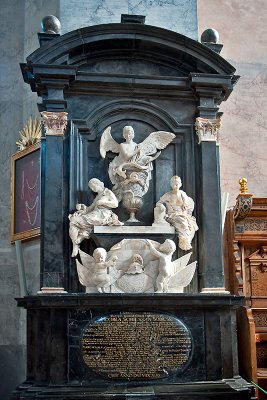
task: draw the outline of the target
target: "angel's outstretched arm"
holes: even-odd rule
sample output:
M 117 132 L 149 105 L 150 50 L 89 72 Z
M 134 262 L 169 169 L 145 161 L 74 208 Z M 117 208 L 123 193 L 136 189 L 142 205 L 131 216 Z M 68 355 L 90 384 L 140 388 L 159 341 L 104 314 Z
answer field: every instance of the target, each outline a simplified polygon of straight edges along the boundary
M 146 240 L 146 241 L 148 244 L 152 253 L 153 254 L 158 258 L 162 257 L 162 254 L 156 250 L 154 246 L 153 245 L 150 240 Z

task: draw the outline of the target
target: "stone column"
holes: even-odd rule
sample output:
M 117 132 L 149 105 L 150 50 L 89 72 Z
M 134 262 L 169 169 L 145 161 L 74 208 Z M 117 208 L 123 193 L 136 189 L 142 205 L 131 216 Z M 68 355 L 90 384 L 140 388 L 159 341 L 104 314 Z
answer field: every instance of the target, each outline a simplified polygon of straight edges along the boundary
M 201 221 L 199 235 L 199 261 L 200 283 L 201 292 L 212 293 L 225 293 L 222 242 L 221 207 L 220 176 L 219 177 L 218 146 L 218 138 L 220 126 L 220 119 L 211 119 L 198 117 L 195 125 L 198 138 L 199 150 L 199 189 L 198 191 L 201 195 L 199 210 L 199 214 Z
M 41 293 L 62 293 L 66 284 L 64 245 L 64 236 L 68 234 L 64 230 L 63 212 L 65 203 L 64 178 L 64 168 L 63 145 L 64 134 L 67 124 L 67 112 L 49 112 L 45 111 L 41 113 L 45 130 L 45 138 L 42 139 L 42 182 L 41 193 L 42 197 L 41 206 L 42 211 L 41 220 Z

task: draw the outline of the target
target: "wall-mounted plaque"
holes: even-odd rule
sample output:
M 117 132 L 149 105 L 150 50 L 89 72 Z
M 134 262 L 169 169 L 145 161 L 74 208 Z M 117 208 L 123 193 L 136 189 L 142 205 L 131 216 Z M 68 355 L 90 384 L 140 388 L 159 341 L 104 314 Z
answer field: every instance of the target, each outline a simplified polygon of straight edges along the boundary
M 84 362 L 89 368 L 98 374 L 110 379 L 145 380 L 166 378 L 171 375 L 182 373 L 189 364 L 192 352 L 192 340 L 191 335 L 187 327 L 177 318 L 166 314 L 154 313 L 148 313 L 126 312 L 119 314 L 113 314 L 98 319 L 86 326 L 82 334 L 81 349 Z
M 12 161 L 11 169 L 12 173 L 11 180 L 12 181 L 11 188 L 11 242 L 18 240 L 24 240 L 39 236 L 40 232 L 41 201 L 40 194 L 41 181 L 40 158 L 40 142 L 31 146 L 24 150 L 12 155 Z

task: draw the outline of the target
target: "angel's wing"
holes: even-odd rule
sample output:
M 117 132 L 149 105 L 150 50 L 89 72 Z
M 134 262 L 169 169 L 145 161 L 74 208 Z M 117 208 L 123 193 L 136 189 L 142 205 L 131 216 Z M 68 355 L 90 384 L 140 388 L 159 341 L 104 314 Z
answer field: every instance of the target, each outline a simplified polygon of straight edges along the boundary
M 77 271 L 80 283 L 84 286 L 88 286 L 92 285 L 92 280 L 91 282 L 93 271 L 94 270 L 83 265 L 77 260 L 76 261 Z
M 157 132 L 152 132 L 144 141 L 139 144 L 139 146 L 141 154 L 149 155 L 153 155 L 154 154 L 159 150 L 166 148 L 169 143 L 176 137 L 173 133 L 164 131 L 155 131 Z
M 109 128 L 106 128 L 101 137 L 100 144 L 100 153 L 102 158 L 105 158 L 106 154 L 106 152 L 110 151 L 114 153 L 118 153 L 120 152 L 120 148 L 118 143 L 115 141 L 111 135 L 111 126 L 107 127 Z
M 178 273 L 185 267 L 186 267 L 192 254 L 192 252 L 191 252 L 189 253 L 188 253 L 176 260 L 172 262 L 172 275 L 174 275 Z
M 81 259 L 82 265 L 88 269 L 92 270 L 93 271 L 95 263 L 95 261 L 93 257 L 84 252 L 80 250 L 79 249 L 79 254 Z
M 170 288 L 177 287 L 177 288 L 184 287 L 188 286 L 192 279 L 194 275 L 196 269 L 197 261 L 194 261 L 188 265 L 184 266 L 180 271 L 170 278 L 169 282 L 169 286 Z

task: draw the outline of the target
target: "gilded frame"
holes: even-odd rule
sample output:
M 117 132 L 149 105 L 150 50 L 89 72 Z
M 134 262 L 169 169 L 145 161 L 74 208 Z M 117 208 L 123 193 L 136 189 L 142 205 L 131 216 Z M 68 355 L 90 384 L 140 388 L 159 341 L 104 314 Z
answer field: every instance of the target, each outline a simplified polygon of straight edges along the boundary
M 29 240 L 40 236 L 41 201 L 41 170 L 40 163 L 41 157 L 40 142 L 39 142 L 27 148 L 12 155 L 11 162 L 11 231 L 10 238 L 11 244 L 17 240 Z

